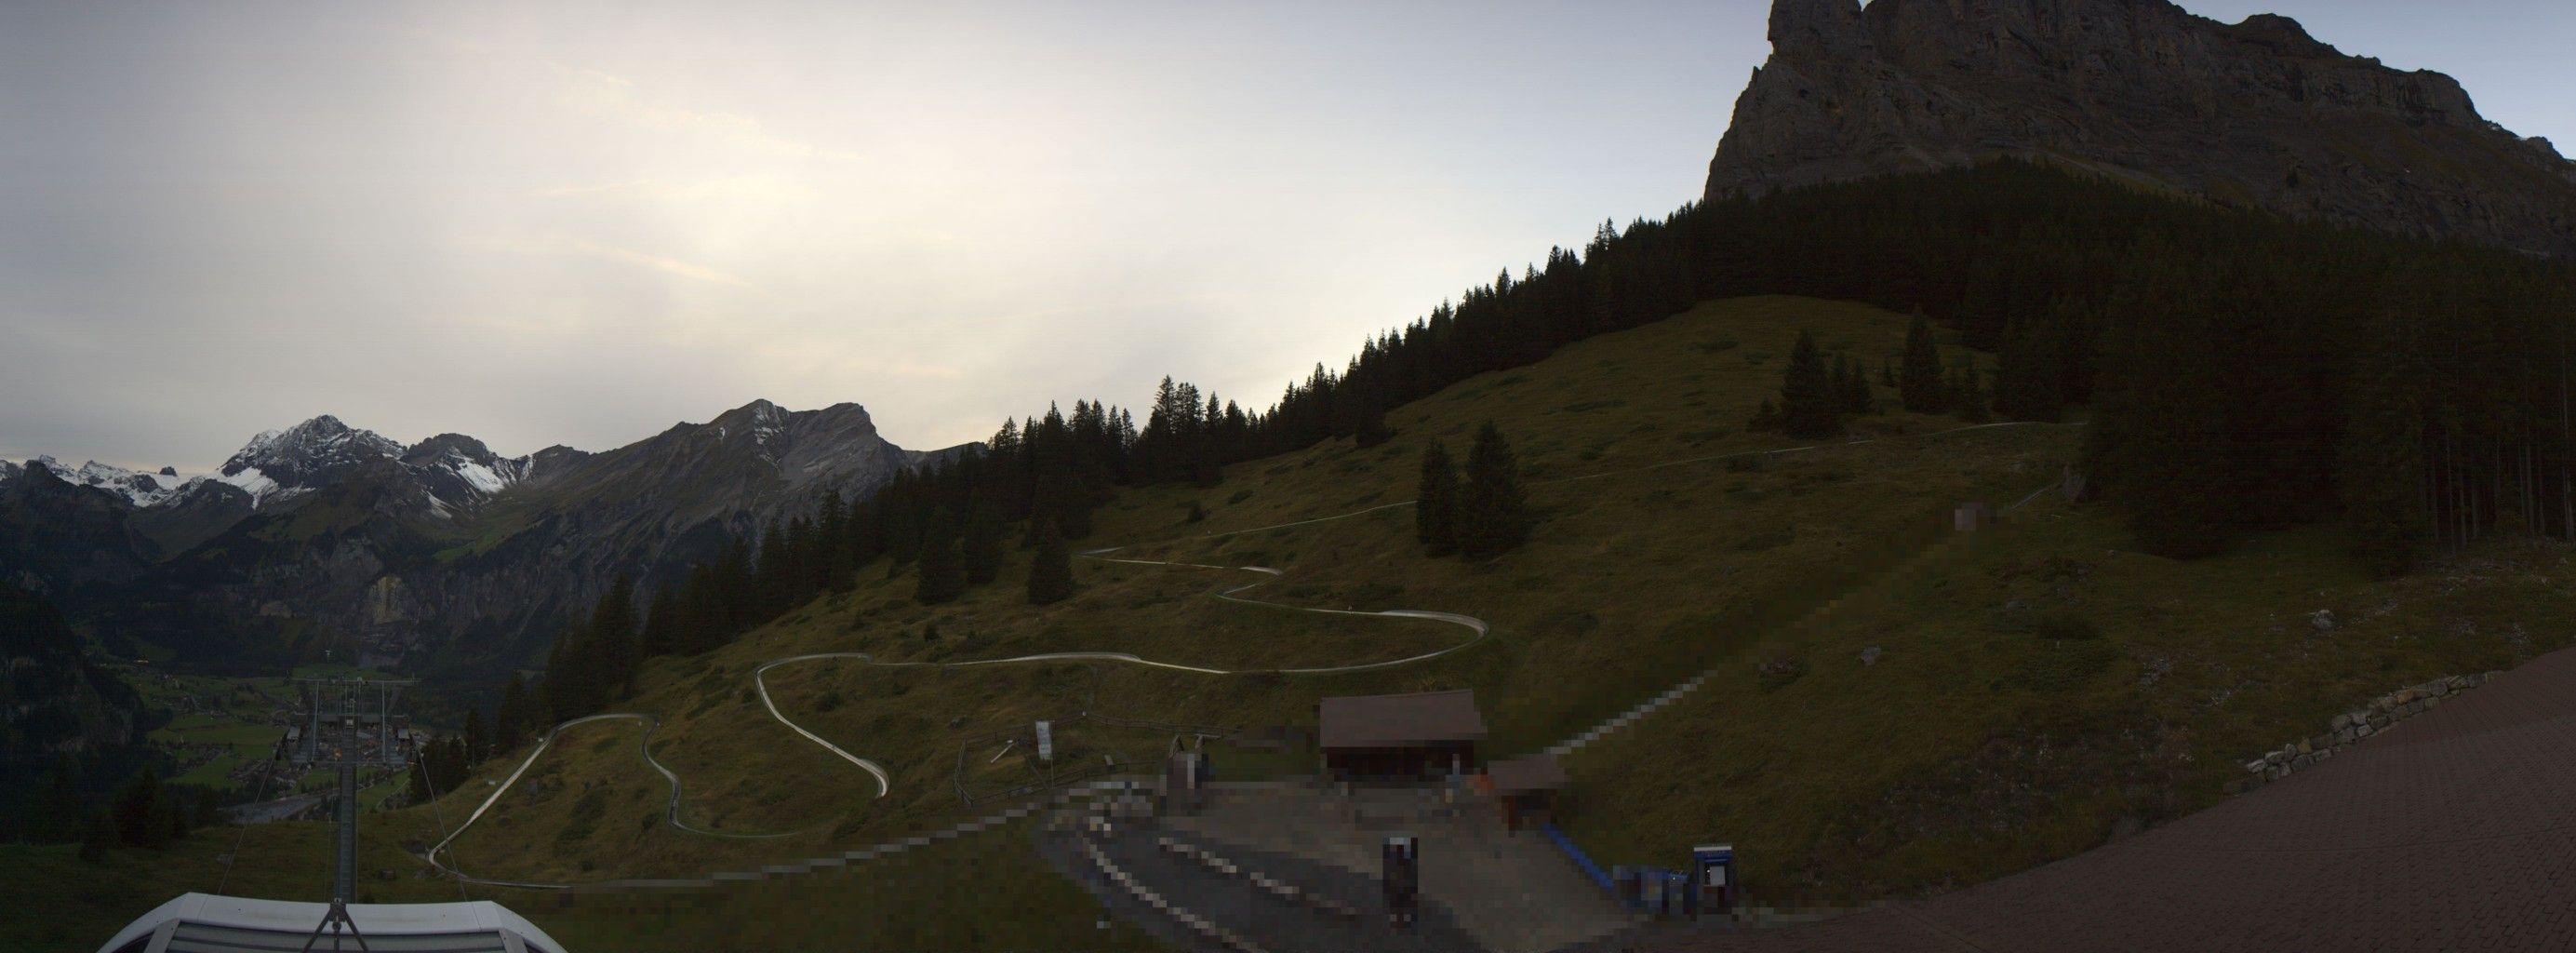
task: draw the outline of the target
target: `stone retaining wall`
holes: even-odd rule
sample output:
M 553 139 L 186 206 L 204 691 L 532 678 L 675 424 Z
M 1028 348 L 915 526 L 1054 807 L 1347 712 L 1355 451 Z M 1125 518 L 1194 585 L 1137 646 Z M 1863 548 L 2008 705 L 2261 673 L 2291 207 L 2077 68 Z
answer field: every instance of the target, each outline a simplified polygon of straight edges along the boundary
M 2486 683 L 2502 672 L 2494 671 L 2436 679 L 2379 696 L 2363 707 L 2334 717 L 2327 732 L 2292 742 L 2244 764 L 2249 776 L 2230 782 L 2231 793 L 2242 792 L 2282 778 L 2330 759 L 2334 754 L 2405 719 L 2429 710 L 2451 697 Z

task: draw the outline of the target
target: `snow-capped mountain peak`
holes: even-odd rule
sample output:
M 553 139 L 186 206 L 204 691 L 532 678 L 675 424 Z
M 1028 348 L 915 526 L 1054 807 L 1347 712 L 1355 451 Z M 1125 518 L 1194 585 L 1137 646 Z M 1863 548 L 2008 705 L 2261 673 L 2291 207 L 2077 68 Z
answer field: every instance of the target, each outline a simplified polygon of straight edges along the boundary
M 262 432 L 226 461 L 219 471 L 228 475 L 250 468 L 259 468 L 275 478 L 282 472 L 298 472 L 356 460 L 398 456 L 403 449 L 399 443 L 367 430 L 350 427 L 329 414 L 315 417 L 287 429 Z
M 237 487 L 252 495 L 254 507 L 263 507 L 331 483 L 355 468 L 373 460 L 398 457 L 402 452 L 401 444 L 370 431 L 350 427 L 327 413 L 282 430 L 266 431 L 257 436 L 224 463 L 214 479 Z
M 74 468 L 50 456 L 41 456 L 29 462 L 30 466 L 41 467 L 67 483 L 98 488 L 121 496 L 137 507 L 154 506 L 174 498 L 183 488 L 186 481 L 172 474 L 139 472 L 92 460 Z M 20 469 L 14 466 L 0 473 L 0 479 L 16 476 Z
M 533 457 L 502 458 L 476 439 L 458 434 L 442 434 L 426 439 L 403 452 L 401 460 L 415 472 L 437 498 L 450 503 L 464 503 L 495 494 L 524 479 L 534 470 Z

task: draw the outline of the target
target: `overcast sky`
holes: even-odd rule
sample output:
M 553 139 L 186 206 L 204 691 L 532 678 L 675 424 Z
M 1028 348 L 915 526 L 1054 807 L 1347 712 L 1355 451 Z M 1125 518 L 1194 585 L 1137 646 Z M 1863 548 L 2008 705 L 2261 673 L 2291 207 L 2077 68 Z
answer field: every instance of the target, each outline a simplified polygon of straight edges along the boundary
M 1338 367 L 1367 333 L 1412 319 L 1463 287 L 1586 239 L 1604 217 L 1658 216 L 1695 197 L 1743 78 L 1764 57 L 1767 2 L 1582 3 L 522 4 L 0 3 L 0 453 L 208 471 L 252 434 L 326 412 L 403 441 L 464 431 L 513 456 L 556 442 L 602 450 L 766 396 L 796 410 L 855 400 L 897 444 L 924 449 L 987 436 L 1003 417 L 1086 396 L 1135 406 L 1167 372 L 1258 408 L 1319 360 Z M 2185 5 L 2222 20 L 2277 9 L 2346 51 L 2459 76 L 2490 119 L 2576 147 L 2576 74 L 2563 64 L 2576 6 L 2559 0 L 2206 0 Z

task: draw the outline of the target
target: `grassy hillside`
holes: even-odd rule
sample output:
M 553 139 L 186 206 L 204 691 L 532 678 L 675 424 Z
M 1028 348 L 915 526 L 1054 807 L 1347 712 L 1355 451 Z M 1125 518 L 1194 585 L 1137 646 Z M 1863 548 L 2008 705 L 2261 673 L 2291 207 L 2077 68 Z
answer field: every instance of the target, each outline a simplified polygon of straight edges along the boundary
M 1491 638 L 1431 662 L 1364 673 L 1296 676 L 1258 670 L 1400 659 L 1463 642 L 1466 630 L 1434 621 L 1304 613 L 1210 597 L 1265 577 L 1238 570 L 1077 561 L 1078 597 L 1046 608 L 1021 600 L 1026 554 L 1013 550 L 1001 581 L 944 607 L 914 605 L 912 576 L 868 565 L 852 590 L 823 597 L 705 657 L 652 660 L 622 710 L 653 715 L 650 750 L 686 781 L 683 818 L 724 838 L 658 824 L 667 785 L 638 756 L 640 721 L 595 722 L 568 730 L 453 848 L 456 862 L 476 876 L 577 881 L 695 874 L 849 850 L 998 810 L 960 796 L 1032 780 L 1040 770 L 1002 740 L 1037 719 L 1056 720 L 1070 766 L 1150 759 L 1171 732 L 1083 721 L 1083 714 L 1231 729 L 1312 723 L 1315 699 L 1334 694 L 1474 687 L 1492 729 L 1489 755 L 1515 755 L 1557 742 L 1704 669 L 1717 672 L 1703 690 L 1570 758 L 1569 829 L 1604 862 L 1677 864 L 1691 841 L 1734 840 L 1755 894 L 1788 902 L 1845 902 L 1997 877 L 2212 802 L 2242 761 L 2373 695 L 2433 675 L 2498 668 L 2568 642 L 2561 549 L 2501 544 L 2393 584 L 2366 581 L 2323 530 L 2278 534 L 2190 564 L 2137 554 L 2107 514 L 2042 495 L 1998 528 L 1960 536 L 1947 529 L 1956 502 L 2017 502 L 2055 483 L 2081 438 L 2073 426 L 1990 427 L 1896 412 L 1856 420 L 1853 440 L 1808 447 L 1744 429 L 1802 328 L 1872 369 L 1900 348 L 1906 319 L 1865 306 L 1768 296 L 1710 303 L 1664 322 L 1571 345 L 1540 364 L 1472 379 L 1387 415 L 1395 440 L 1366 450 L 1342 440 L 1232 468 L 1219 486 L 1131 490 L 1099 512 L 1093 546 L 1120 558 L 1280 570 L 1243 597 L 1334 610 L 1420 609 L 1470 614 L 1492 623 Z M 868 929 L 928 946 L 1092 943 L 1083 895 L 1000 833 L 854 868 L 883 893 L 850 892 L 832 875 L 744 885 L 630 917 L 597 905 L 529 911 L 542 925 L 636 949 L 683 949 L 765 909 L 806 909 L 814 896 L 929 897 L 921 903 L 863 901 Z M 1541 522 L 1528 546 L 1483 564 L 1421 558 L 1407 507 L 1423 446 L 1437 438 L 1456 451 L 1489 419 L 1514 442 Z M 488 797 L 526 752 L 498 758 L 436 804 L 371 817 L 371 842 L 436 839 Z M 893 776 L 883 798 L 871 776 L 770 720 L 753 691 L 752 670 L 786 655 L 865 652 L 884 665 L 828 658 L 771 669 L 767 682 L 781 711 Z M 957 933 L 955 896 L 999 870 L 1035 912 L 983 918 L 981 934 Z M 1094 661 L 958 667 L 949 663 L 1079 649 L 1254 673 L 1213 676 Z M 1302 770 L 1312 757 L 1219 750 L 1219 774 L 1238 777 Z M 2321 607 L 2343 621 L 2326 633 L 2306 622 Z
M 2219 557 L 2184 563 L 2131 552 L 2112 515 L 2044 498 L 2000 529 L 1965 540 L 1845 597 L 1829 612 L 1764 637 L 1702 690 L 1569 760 L 1576 780 L 1653 778 L 1694 783 L 1584 783 L 1570 829 L 1581 841 L 1614 858 L 1676 862 L 1695 840 L 1733 840 L 1750 888 L 1786 903 L 1845 903 L 1976 882 L 2086 849 L 2214 803 L 2248 760 L 2293 739 L 2325 731 L 2330 718 L 2389 690 L 2446 675 L 2505 668 L 2576 641 L 2567 548 L 2533 541 L 2482 547 L 2395 582 L 2374 582 L 2351 566 L 2333 533 L 2313 529 L 2264 536 Z M 1765 685 L 1757 663 L 1795 659 L 1806 674 L 1787 685 Z M 2336 622 L 2321 631 L 2310 615 L 2323 608 Z
M 1028 765 L 1003 757 L 996 737 L 1042 717 L 1069 724 L 1066 745 L 1134 763 L 1160 750 L 1170 733 L 1078 723 L 1079 713 L 1224 728 L 1311 723 L 1314 701 L 1326 694 L 1475 687 L 1504 754 L 1549 744 L 1738 651 L 1746 642 L 1930 543 L 1953 502 L 2015 499 L 2054 482 L 2075 441 L 2065 428 L 2005 428 L 1942 434 L 1959 422 L 1897 413 L 1858 422 L 1874 442 L 1729 462 L 1720 457 L 1794 446 L 1740 426 L 1767 394 L 1800 328 L 1873 366 L 1900 347 L 1905 319 L 1875 309 L 1785 297 L 1716 303 L 1663 323 L 1573 346 L 1537 367 L 1475 379 L 1389 416 L 1399 438 L 1367 451 L 1339 442 L 1237 468 L 1220 487 L 1133 491 L 1102 511 L 1093 545 L 1126 544 L 1115 557 L 1279 569 L 1284 575 L 1243 595 L 1306 607 L 1462 611 L 1493 623 L 1489 641 L 1429 663 L 1361 674 L 1208 676 L 1105 663 L 893 668 L 828 659 L 773 669 L 769 685 L 783 712 L 893 774 L 887 797 L 866 774 L 773 723 L 749 691 L 751 670 L 769 659 L 812 652 L 865 652 L 880 662 L 936 663 L 1075 650 L 1127 651 L 1154 660 L 1228 669 L 1331 666 L 1407 657 L 1464 641 L 1465 629 L 1426 620 L 1322 616 L 1211 599 L 1210 591 L 1263 579 L 1247 572 L 1082 561 L 1080 596 L 1052 607 L 1026 607 L 1015 584 L 1022 567 L 957 604 L 926 609 L 911 602 L 912 578 L 869 566 L 854 591 L 823 598 L 707 657 L 654 662 L 624 709 L 658 716 L 654 752 L 689 784 L 684 815 L 699 827 L 794 837 L 730 841 L 645 826 L 641 806 L 660 804 L 662 782 L 632 757 L 632 743 L 570 738 L 540 765 L 562 779 L 505 796 L 490 816 L 523 815 L 522 826 L 479 825 L 457 845 L 466 869 L 491 877 L 576 879 L 683 873 L 892 837 L 981 813 L 958 794 Z M 1421 559 L 1403 506 L 1307 525 L 1260 529 L 1408 500 L 1424 442 L 1463 436 L 1490 419 L 1516 441 L 1543 524 L 1530 546 L 1483 565 Z M 608 787 L 621 815 L 539 852 L 488 850 L 560 826 L 561 792 Z M 482 795 L 469 791 L 448 801 L 459 814 Z

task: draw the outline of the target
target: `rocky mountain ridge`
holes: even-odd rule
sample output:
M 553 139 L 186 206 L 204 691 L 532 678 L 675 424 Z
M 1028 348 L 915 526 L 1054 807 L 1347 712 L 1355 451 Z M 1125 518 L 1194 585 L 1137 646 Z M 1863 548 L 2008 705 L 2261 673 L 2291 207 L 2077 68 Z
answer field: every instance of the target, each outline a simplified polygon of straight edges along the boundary
M 594 454 L 559 446 L 516 458 L 503 458 L 472 437 L 443 433 L 407 447 L 326 415 L 254 438 L 214 475 L 184 480 L 96 464 L 74 470 L 47 458 L 0 471 L 0 578 L 49 595 L 92 627 L 206 658 L 262 664 L 332 651 L 374 664 L 510 663 L 539 648 L 564 616 L 591 601 L 620 573 L 651 583 L 675 580 L 690 564 L 773 518 L 807 508 L 827 489 L 858 499 L 901 470 L 937 457 L 887 443 L 856 403 L 794 413 L 764 400 L 617 449 Z
M 2286 16 L 2258 15 L 2233 25 L 2198 17 L 2165 0 L 1873 0 L 1776 0 L 1769 19 L 1773 56 L 1750 78 L 1710 167 L 1705 196 L 1711 200 L 1860 177 L 1962 165 L 2001 154 L 2048 159 L 2218 201 L 2431 238 L 2460 238 L 2549 255 L 2576 255 L 2576 168 L 2545 140 L 2519 137 L 2480 117 L 2460 84 L 2439 72 L 2399 71 L 2319 42 Z

